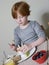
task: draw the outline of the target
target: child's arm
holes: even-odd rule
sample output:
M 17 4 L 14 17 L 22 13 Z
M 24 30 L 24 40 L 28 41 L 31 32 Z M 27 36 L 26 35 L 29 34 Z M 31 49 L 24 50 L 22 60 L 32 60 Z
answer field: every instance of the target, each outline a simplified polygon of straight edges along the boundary
M 45 38 L 41 37 L 39 39 L 29 44 L 28 46 L 30 49 L 41 44 L 45 41 Z
M 40 45 L 41 44 L 45 41 L 45 38 L 40 37 L 39 39 L 34 42 L 27 44 L 23 47 L 25 48 L 21 50 L 23 50 L 23 53 L 25 53 L 30 50 L 36 46 Z
M 39 38 L 35 41 L 31 43 L 30 43 L 29 47 L 32 48 L 41 44 L 46 40 L 46 37 L 45 32 L 38 22 L 35 21 L 34 24 L 34 29 L 38 37 Z

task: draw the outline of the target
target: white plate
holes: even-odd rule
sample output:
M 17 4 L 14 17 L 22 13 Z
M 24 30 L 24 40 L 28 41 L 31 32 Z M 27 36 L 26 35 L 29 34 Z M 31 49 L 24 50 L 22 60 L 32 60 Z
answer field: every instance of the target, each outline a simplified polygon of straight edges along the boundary
M 35 46 L 34 48 L 30 50 L 30 52 L 29 56 L 27 56 L 21 52 L 16 53 L 19 55 L 21 55 L 21 60 L 17 62 L 19 63 L 27 59 L 35 52 L 36 48 Z

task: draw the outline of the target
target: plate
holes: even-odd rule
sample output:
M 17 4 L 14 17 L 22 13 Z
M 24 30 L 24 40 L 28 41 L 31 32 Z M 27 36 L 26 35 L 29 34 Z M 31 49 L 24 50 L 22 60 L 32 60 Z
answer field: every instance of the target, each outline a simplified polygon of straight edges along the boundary
M 16 53 L 19 55 L 21 55 L 21 60 L 17 62 L 19 63 L 27 59 L 32 55 L 34 55 L 32 54 L 36 51 L 36 47 L 32 48 L 29 52 L 30 53 L 27 57 L 24 53 L 20 52 Z

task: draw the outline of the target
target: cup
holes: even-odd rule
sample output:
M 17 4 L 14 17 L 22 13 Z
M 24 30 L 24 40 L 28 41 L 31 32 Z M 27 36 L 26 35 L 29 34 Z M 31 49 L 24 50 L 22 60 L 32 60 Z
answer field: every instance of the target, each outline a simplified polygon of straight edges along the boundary
M 15 62 L 11 59 L 9 59 L 5 61 L 5 65 L 15 65 Z

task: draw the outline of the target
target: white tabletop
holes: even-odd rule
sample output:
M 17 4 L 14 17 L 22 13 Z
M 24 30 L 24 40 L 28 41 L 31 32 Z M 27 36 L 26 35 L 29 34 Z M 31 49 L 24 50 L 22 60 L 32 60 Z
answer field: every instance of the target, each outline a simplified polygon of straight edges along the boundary
M 18 64 L 19 65 L 47 65 L 47 63 L 49 60 L 48 58 L 44 63 L 40 64 L 39 64 L 36 62 L 32 60 L 32 58 L 33 54 L 30 58 Z M 45 42 L 39 46 L 38 47 L 36 52 L 42 50 L 46 50 L 47 52 L 47 41 Z M 48 46 L 49 46 L 49 45 L 48 44 Z

